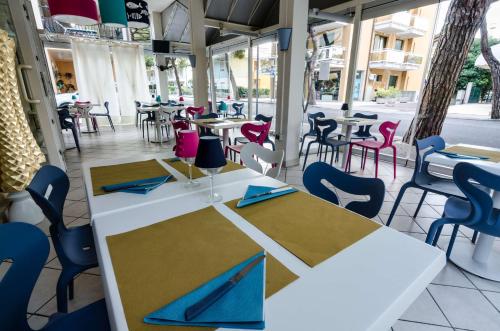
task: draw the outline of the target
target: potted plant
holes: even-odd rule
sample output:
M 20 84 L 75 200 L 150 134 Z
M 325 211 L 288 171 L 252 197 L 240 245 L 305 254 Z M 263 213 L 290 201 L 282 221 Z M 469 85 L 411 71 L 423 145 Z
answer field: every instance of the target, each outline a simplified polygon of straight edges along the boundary
M 377 104 L 384 104 L 388 101 L 386 99 L 388 96 L 389 95 L 387 90 L 383 88 L 379 88 L 375 93 L 376 101 Z
M 12 221 L 21 221 L 36 224 L 42 221 L 44 217 L 41 211 L 31 198 L 29 194 L 25 189 L 42 163 L 45 162 L 45 157 L 34 138 L 27 121 L 21 102 L 16 73 L 16 58 L 15 41 L 11 39 L 5 31 L 0 29 L 0 65 L 3 73 L 0 77 L 0 96 L 3 106 L 0 115 L 0 191 L 7 194 L 11 202 L 8 212 L 8 218 Z
M 394 106 L 400 94 L 400 92 L 397 88 L 393 87 L 390 87 L 387 91 L 387 104 L 391 106 Z

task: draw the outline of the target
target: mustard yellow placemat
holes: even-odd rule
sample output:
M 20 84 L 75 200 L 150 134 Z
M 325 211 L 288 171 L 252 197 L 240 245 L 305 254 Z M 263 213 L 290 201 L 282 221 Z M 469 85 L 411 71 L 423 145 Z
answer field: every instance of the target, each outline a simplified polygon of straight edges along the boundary
M 182 296 L 263 250 L 250 238 L 233 225 L 212 207 L 204 209 L 136 230 L 106 238 L 129 330 L 137 331 L 158 330 L 177 331 L 212 330 L 204 327 L 154 326 L 143 323 L 143 317 Z M 298 278 L 268 253 L 266 268 L 266 297 L 270 296 Z
M 184 176 L 189 177 L 188 165 L 178 160 L 173 162 L 172 159 L 164 159 L 163 161 L 184 175 Z M 224 173 L 236 170 L 242 169 L 245 167 L 229 160 L 227 160 L 227 165 L 222 169 L 221 173 Z M 194 165 L 192 168 L 192 173 L 193 179 L 201 178 L 206 176 L 196 167 Z
M 93 195 L 96 196 L 107 194 L 102 188 L 104 186 L 124 183 L 139 180 L 158 177 L 171 175 L 158 161 L 153 159 L 154 160 L 143 161 L 137 162 L 90 168 L 91 179 L 93 190 Z M 169 181 L 175 181 L 174 178 Z
M 380 225 L 352 212 L 301 191 L 265 201 L 241 208 L 237 208 L 236 205 L 239 199 L 228 202 L 225 204 L 247 221 L 255 226 L 311 267 L 313 267 L 363 238 L 380 227 Z
M 479 148 L 462 146 L 452 146 L 447 148 L 443 151 L 447 152 L 460 154 L 472 156 L 483 157 L 488 157 L 489 161 L 496 162 L 500 162 L 500 152 L 483 149 Z

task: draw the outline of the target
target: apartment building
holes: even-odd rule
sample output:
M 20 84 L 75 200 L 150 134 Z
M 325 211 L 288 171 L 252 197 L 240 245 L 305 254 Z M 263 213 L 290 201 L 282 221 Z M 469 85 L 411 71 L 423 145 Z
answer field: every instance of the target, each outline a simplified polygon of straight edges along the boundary
M 432 37 L 432 27 L 436 19 L 437 5 L 431 5 L 407 11 L 363 21 L 359 46 L 354 94 L 354 99 L 367 101 L 375 99 L 375 93 L 378 89 L 394 87 L 401 91 L 401 100 L 414 101 L 424 78 L 425 62 L 430 46 L 429 42 Z M 325 101 L 334 100 L 344 100 L 348 60 L 344 55 L 349 53 L 351 38 L 351 25 L 343 25 L 324 32 L 320 42 L 320 55 L 317 68 L 317 83 L 318 97 Z M 325 81 L 323 72 L 320 78 L 320 71 L 324 71 L 326 66 L 325 62 L 329 63 L 329 79 Z

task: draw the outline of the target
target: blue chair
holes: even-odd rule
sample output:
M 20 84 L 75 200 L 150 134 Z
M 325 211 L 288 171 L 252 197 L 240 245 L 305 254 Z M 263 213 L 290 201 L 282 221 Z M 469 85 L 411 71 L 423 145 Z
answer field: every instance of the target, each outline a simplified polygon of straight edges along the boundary
M 232 107 L 235 112 L 233 113 L 228 114 L 228 116 L 235 118 L 239 118 L 241 116 L 246 119 L 246 115 L 244 113 L 243 115 L 244 104 L 242 103 L 234 103 L 233 102 Z
M 217 104 L 217 112 L 224 117 L 226 117 L 228 112 L 228 108 L 227 104 L 223 101 L 218 101 Z
M 267 116 L 260 114 L 259 114 L 255 116 L 255 121 L 260 121 L 265 123 L 272 122 L 273 118 L 273 116 Z M 235 140 L 235 144 L 245 144 L 249 143 L 249 140 L 245 137 L 236 137 Z M 270 139 L 268 134 L 263 144 L 267 143 L 271 144 L 273 152 L 274 151 L 276 150 L 275 143 Z
M 80 148 L 77 130 L 77 126 L 75 124 L 75 120 L 71 115 L 67 106 L 63 107 L 61 107 L 57 109 L 60 125 L 62 130 L 71 130 L 73 135 L 76 147 L 79 153 L 81 151 Z
M 304 185 L 310 193 L 323 199 L 339 205 L 339 200 L 336 194 L 322 183 L 322 180 L 325 180 L 337 188 L 349 194 L 371 197 L 369 201 L 353 201 L 347 204 L 345 208 L 368 218 L 372 218 L 378 215 L 384 200 L 385 190 L 385 186 L 383 181 L 377 178 L 370 178 L 358 177 L 348 174 L 343 171 L 322 162 L 316 162 L 307 167 L 303 176 L 303 181 Z
M 451 197 L 447 199 L 444 209 L 443 217 L 433 222 L 430 228 L 426 239 L 426 243 L 436 245 L 440 236 L 442 229 L 445 224 L 454 224 L 453 230 L 447 250 L 447 255 L 449 258 L 460 226 L 465 226 L 475 231 L 475 235 L 479 232 L 492 236 L 500 237 L 500 210 L 493 207 L 493 200 L 488 191 L 471 183 L 471 181 L 478 183 L 484 187 L 496 191 L 500 191 L 500 176 L 493 174 L 470 163 L 463 162 L 456 165 L 453 172 L 453 178 L 456 184 L 465 195 L 466 199 Z
M 386 226 L 390 225 L 397 209 L 404 195 L 405 191 L 409 188 L 414 188 L 423 190 L 423 193 L 413 217 L 417 217 L 419 211 L 425 199 L 428 192 L 446 196 L 447 197 L 455 197 L 464 198 L 463 194 L 452 180 L 435 176 L 429 172 L 429 162 L 425 161 L 425 159 L 429 154 L 445 149 L 445 141 L 439 136 L 432 136 L 427 138 L 416 141 L 416 149 L 415 168 L 411 180 L 402 186 L 390 214 Z
M 305 142 L 305 138 L 309 136 L 312 137 L 316 137 L 315 124 L 316 119 L 321 118 L 325 118 L 325 114 L 322 112 L 316 112 L 318 113 L 311 114 L 307 114 L 307 119 L 310 127 L 308 132 L 303 135 L 302 140 L 299 156 L 303 155 L 302 154 L 303 148 Z
M 304 170 L 306 165 L 311 145 L 317 143 L 319 146 L 319 160 L 321 161 L 323 150 L 323 145 L 325 148 L 325 152 L 324 161 L 326 162 L 329 146 L 332 150 L 330 165 L 332 165 L 335 153 L 337 151 L 336 161 L 338 161 L 339 155 L 339 150 L 341 146 L 348 146 L 349 142 L 342 140 L 335 139 L 335 138 L 329 136 L 337 129 L 338 125 L 336 121 L 332 119 L 325 119 L 317 118 L 314 122 L 315 125 L 316 139 L 308 143 L 304 160 L 303 169 Z
M 57 310 L 62 313 L 67 313 L 67 304 L 68 288 L 70 300 L 73 298 L 73 280 L 75 276 L 84 271 L 98 266 L 92 231 L 90 225 L 68 228 L 65 225 L 63 219 L 63 210 L 64 204 L 69 188 L 69 180 L 65 172 L 55 166 L 45 165 L 39 170 L 26 190 L 28 191 L 33 199 L 43 212 L 51 224 L 49 228 L 54 247 L 62 267 L 62 271 L 57 284 Z M 45 197 L 48 190 L 51 190 L 49 196 Z
M 11 265 L 0 282 L 0 330 L 5 331 L 32 331 L 27 322 L 27 309 L 31 294 L 49 254 L 49 245 L 48 240 L 44 233 L 35 226 L 24 223 L 10 223 L 0 225 L 0 264 L 7 259 L 12 262 L 3 262 Z M 101 300 L 70 314 L 56 314 L 50 317 L 48 324 L 40 330 L 47 331 L 85 331 L 89 330 L 96 331 L 105 331 L 110 330 L 105 301 Z
M 204 115 L 196 114 L 194 115 L 195 119 L 215 119 L 219 118 L 219 115 L 216 113 L 209 113 Z M 210 129 L 205 127 L 199 126 L 200 136 L 218 136 Z

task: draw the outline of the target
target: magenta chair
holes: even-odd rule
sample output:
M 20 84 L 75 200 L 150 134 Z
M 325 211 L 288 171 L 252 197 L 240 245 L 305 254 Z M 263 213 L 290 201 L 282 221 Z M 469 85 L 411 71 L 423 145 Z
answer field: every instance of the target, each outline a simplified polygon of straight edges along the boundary
M 396 130 L 400 123 L 400 121 L 393 123 L 395 122 L 386 121 L 380 125 L 379 130 L 385 140 L 382 142 L 378 141 L 364 140 L 366 141 L 352 142 L 350 144 L 348 158 L 346 166 L 346 172 L 350 172 L 351 164 L 352 152 L 353 146 L 361 147 L 362 151 L 361 164 L 361 169 L 365 169 L 365 167 L 369 149 L 374 151 L 375 173 L 375 177 L 378 178 L 378 169 L 379 155 L 381 150 L 387 148 L 391 148 L 393 151 L 393 156 L 394 178 L 396 178 L 396 163 L 397 165 L 396 157 L 397 151 L 396 146 L 393 145 L 393 141 L 395 136 Z
M 174 133 L 176 144 L 179 138 L 178 133 L 179 135 L 179 131 L 184 130 L 189 130 L 190 128 L 190 123 L 186 120 L 173 120 L 172 123 Z M 174 145 L 173 147 L 173 151 L 177 150 L 176 149 L 176 145 Z
M 244 124 L 241 128 L 241 133 L 249 142 L 253 142 L 258 144 L 262 146 L 268 137 L 272 122 L 266 122 L 262 124 L 254 124 L 248 123 Z M 236 154 L 240 154 L 242 149 L 246 144 L 239 144 L 237 145 L 232 145 L 226 146 L 225 151 L 225 155 L 227 159 L 228 153 L 231 152 L 231 157 L 234 151 L 234 161 L 236 161 Z
M 194 118 L 195 120 L 196 114 L 201 115 L 204 113 L 205 109 L 202 105 L 201 107 L 187 107 L 186 109 L 187 117 L 191 116 L 193 120 Z

